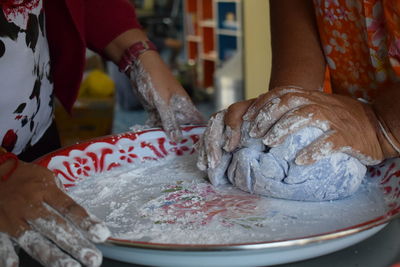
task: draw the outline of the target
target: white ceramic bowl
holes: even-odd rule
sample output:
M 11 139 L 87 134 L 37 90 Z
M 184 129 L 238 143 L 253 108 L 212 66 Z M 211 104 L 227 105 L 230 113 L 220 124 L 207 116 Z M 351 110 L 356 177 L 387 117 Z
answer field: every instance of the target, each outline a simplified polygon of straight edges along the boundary
M 311 232 L 287 234 L 285 238 L 277 239 L 273 238 L 259 242 L 204 244 L 168 244 L 126 240 L 122 238 L 111 237 L 106 244 L 99 245 L 105 256 L 114 259 L 138 264 L 162 266 L 254 266 L 278 264 L 296 261 L 319 256 L 350 246 L 374 234 L 384 227 L 386 223 L 400 214 L 400 159 L 392 159 L 369 169 L 367 179 L 374 181 L 381 187 L 380 192 L 385 203 L 366 203 L 365 205 L 378 205 L 371 214 L 366 213 L 365 218 L 361 221 L 353 220 L 353 223 L 336 227 L 317 227 Z M 184 157 L 195 153 L 193 146 L 199 139 L 204 130 L 202 126 L 183 127 L 184 139 L 178 144 L 168 141 L 163 131 L 159 129 L 151 129 L 135 133 L 129 132 L 121 134 L 102 137 L 58 150 L 39 159 L 37 163 L 50 169 L 57 175 L 67 189 L 75 186 L 79 186 L 78 181 L 106 171 L 121 167 L 134 161 L 162 160 L 167 157 Z M 345 216 L 351 218 L 353 211 L 357 211 L 366 207 L 355 204 L 349 208 L 349 214 Z

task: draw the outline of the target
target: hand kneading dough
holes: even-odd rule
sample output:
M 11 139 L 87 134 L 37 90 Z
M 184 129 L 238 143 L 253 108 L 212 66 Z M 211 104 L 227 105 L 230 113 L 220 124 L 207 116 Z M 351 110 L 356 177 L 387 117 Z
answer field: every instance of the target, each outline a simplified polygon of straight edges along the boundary
M 221 163 L 216 169 L 208 169 L 209 180 L 215 185 L 230 183 L 243 190 L 252 193 L 278 198 L 306 201 L 312 201 L 333 200 L 348 197 L 358 189 L 366 173 L 366 167 L 356 159 L 344 153 L 336 153 L 313 164 L 301 166 L 294 163 L 296 153 L 318 138 L 323 132 L 319 129 L 311 127 L 303 129 L 288 137 L 284 143 L 274 148 L 268 148 L 263 144 L 261 139 L 253 139 L 248 136 L 246 128 L 244 124 L 241 144 L 241 148 L 232 153 L 224 152 Z

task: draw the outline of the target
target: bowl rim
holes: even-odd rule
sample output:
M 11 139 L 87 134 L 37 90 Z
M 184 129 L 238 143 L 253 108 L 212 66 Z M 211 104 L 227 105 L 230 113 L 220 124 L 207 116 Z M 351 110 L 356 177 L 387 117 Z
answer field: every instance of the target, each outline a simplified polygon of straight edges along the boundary
M 391 221 L 400 217 L 400 205 L 391 209 L 384 214 L 362 223 L 324 233 L 288 239 L 284 239 L 269 241 L 250 242 L 225 244 L 177 244 L 149 242 L 127 240 L 123 239 L 110 237 L 103 245 L 111 245 L 134 248 L 169 251 L 191 251 L 195 252 L 202 251 L 226 251 L 249 250 L 274 249 L 301 246 L 347 237 L 369 230 L 376 227 L 383 226 Z M 166 133 L 160 127 L 155 127 L 146 129 L 137 131 L 129 131 L 97 137 L 79 142 L 75 144 L 63 147 L 42 156 L 34 161 L 34 163 L 47 167 L 53 157 L 58 156 L 67 156 L 71 150 L 75 149 L 82 150 L 95 143 L 102 142 L 106 142 L 114 145 L 120 138 L 130 138 L 135 139 L 139 136 L 147 133 L 156 132 Z M 206 128 L 206 125 L 190 125 L 181 128 L 183 133 L 188 133 L 195 129 Z

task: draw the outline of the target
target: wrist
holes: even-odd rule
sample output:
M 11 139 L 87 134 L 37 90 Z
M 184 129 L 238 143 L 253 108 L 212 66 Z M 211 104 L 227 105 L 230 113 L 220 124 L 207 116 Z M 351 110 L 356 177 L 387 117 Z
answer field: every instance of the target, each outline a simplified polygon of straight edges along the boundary
M 400 116 L 399 118 L 400 110 L 400 106 L 398 103 L 398 99 L 400 99 L 400 82 L 380 88 L 376 97 L 372 103 L 373 110 L 377 117 L 382 129 L 382 131 L 392 148 L 395 152 L 391 151 L 390 155 L 395 157 L 400 155 Z
M 400 144 L 393 135 L 380 116 L 374 111 L 373 107 L 368 104 L 364 104 L 369 107 L 365 109 L 367 114 L 374 126 L 376 131 L 376 135 L 381 148 L 381 152 L 384 159 L 396 157 L 400 155 Z
M 389 127 L 386 124 L 384 120 L 377 115 L 377 121 L 382 137 L 387 142 L 383 143 L 386 145 L 382 147 L 382 148 L 385 158 L 391 158 L 400 156 L 400 142 L 396 139 L 395 135 L 391 132 Z
M 140 41 L 136 42 L 126 49 L 118 65 L 119 65 L 119 70 L 122 72 L 127 73 L 129 72 L 132 65 L 132 63 L 136 62 L 142 54 L 148 51 L 157 51 L 156 47 L 151 41 L 147 40 L 145 41 Z

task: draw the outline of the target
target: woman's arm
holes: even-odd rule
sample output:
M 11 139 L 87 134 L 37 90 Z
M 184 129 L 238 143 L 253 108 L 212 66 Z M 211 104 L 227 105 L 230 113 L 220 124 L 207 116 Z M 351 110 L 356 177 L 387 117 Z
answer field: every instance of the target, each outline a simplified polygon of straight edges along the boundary
M 272 69 L 269 88 L 271 89 L 278 88 L 282 89 L 295 86 L 296 88 L 300 87 L 305 89 L 316 90 L 322 87 L 324 79 L 325 69 L 325 62 L 320 44 L 312 0 L 270 0 L 270 10 L 272 50 Z M 241 137 L 240 131 L 243 119 L 250 120 L 254 120 L 269 100 L 269 92 L 255 99 L 239 102 L 232 105 L 223 114 L 224 119 L 220 119 L 221 115 L 214 116 L 209 123 L 208 129 L 203 139 L 204 144 L 201 149 L 200 154 L 199 165 L 212 168 L 218 165 L 220 162 L 223 149 L 229 152 L 234 151 L 238 145 Z
M 155 49 L 147 49 L 152 46 L 148 41 L 147 35 L 134 23 L 120 19 L 118 10 L 123 8 L 132 9 L 130 19 L 136 21 L 134 7 L 130 5 L 125 6 L 121 3 L 127 1 L 117 0 L 112 1 L 102 0 L 86 0 L 88 28 L 87 29 L 88 43 L 97 48 L 103 54 L 120 66 L 120 70 L 126 73 L 132 82 L 132 88 L 137 94 L 146 111 L 149 113 L 149 118 L 146 123 L 151 126 L 162 126 L 168 136 L 174 141 L 178 141 L 182 135 L 179 125 L 188 124 L 199 124 L 203 123 L 203 117 L 193 104 L 187 93 L 174 76 L 159 54 Z M 99 7 L 104 11 L 105 6 L 113 9 L 113 13 L 104 12 L 104 17 L 98 17 Z M 102 31 L 108 40 L 102 40 Z M 113 24 L 116 24 L 118 31 L 113 30 Z
M 324 79 L 325 67 L 325 61 L 319 39 L 318 31 L 315 19 L 314 9 L 312 0 L 270 0 L 271 39 L 272 41 L 272 70 L 270 82 L 270 89 L 281 86 L 295 85 L 307 89 L 318 89 L 322 87 Z

